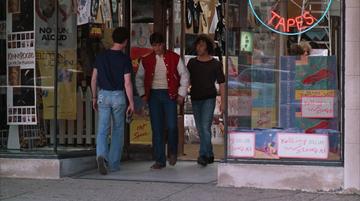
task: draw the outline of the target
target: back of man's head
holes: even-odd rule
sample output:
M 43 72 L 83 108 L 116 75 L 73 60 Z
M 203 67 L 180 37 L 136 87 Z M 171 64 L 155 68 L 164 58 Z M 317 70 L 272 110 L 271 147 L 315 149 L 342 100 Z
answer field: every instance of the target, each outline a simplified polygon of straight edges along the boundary
M 112 38 L 114 43 L 118 43 L 120 44 L 124 42 L 129 39 L 130 35 L 130 33 L 128 29 L 124 27 L 118 27 L 113 31 Z

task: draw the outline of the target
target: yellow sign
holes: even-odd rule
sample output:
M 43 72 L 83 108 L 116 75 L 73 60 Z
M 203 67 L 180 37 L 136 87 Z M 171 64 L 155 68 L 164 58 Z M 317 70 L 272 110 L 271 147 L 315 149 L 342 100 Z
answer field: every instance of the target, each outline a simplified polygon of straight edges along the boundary
M 296 94 L 295 96 L 296 100 L 300 100 L 302 97 L 306 96 L 306 97 L 310 96 L 325 97 L 325 96 L 327 97 L 329 96 L 334 97 L 335 95 L 335 90 L 296 90 Z
M 76 69 L 77 65 L 76 54 L 76 50 L 61 50 L 59 53 L 58 76 L 58 119 L 75 120 L 76 118 L 76 90 L 77 78 Z M 52 51 L 37 51 L 36 56 L 37 66 L 40 71 L 42 96 L 43 108 L 43 115 L 44 119 L 54 119 L 54 83 L 55 53 Z
M 150 119 L 148 117 L 140 116 L 136 116 L 132 122 L 130 126 L 130 143 L 133 144 L 152 144 L 152 136 Z

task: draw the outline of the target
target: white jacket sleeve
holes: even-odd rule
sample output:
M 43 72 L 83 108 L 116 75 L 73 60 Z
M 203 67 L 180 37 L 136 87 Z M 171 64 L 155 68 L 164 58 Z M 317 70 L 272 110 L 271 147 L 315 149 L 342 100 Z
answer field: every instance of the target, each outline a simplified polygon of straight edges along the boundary
M 178 94 L 183 97 L 186 97 L 189 85 L 190 78 L 189 72 L 185 65 L 184 64 L 182 59 L 179 59 L 178 65 L 177 68 L 178 72 L 180 76 L 180 86 L 178 90 Z
M 145 73 L 144 68 L 141 61 L 140 60 L 138 71 L 137 71 L 135 80 L 136 82 L 136 86 L 139 96 L 141 96 L 145 95 L 144 82 L 144 77 Z

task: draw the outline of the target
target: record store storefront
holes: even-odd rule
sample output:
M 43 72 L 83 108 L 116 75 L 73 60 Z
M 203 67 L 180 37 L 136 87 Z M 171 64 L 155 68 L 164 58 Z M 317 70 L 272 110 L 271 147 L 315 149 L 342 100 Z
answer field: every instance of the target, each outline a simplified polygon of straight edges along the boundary
M 83 157 L 93 159 L 95 152 L 96 123 L 97 117 L 91 107 L 90 78 L 95 55 L 111 45 L 111 30 L 120 25 L 131 27 L 130 46 L 127 51 L 132 57 L 135 74 L 140 57 L 149 51 L 148 36 L 154 31 L 160 31 L 167 36 L 167 46 L 181 55 L 185 63 L 194 55 L 193 42 L 198 34 L 208 34 L 216 42 L 216 58 L 222 61 L 227 80 L 226 85 L 226 110 L 223 117 L 215 108 L 212 142 L 216 148 L 218 163 L 218 185 L 225 186 L 318 190 L 360 189 L 360 60 L 360 15 L 360 5 L 358 1 L 342 0 L 188 0 L 156 1 L 152 4 L 147 1 L 139 0 L 129 2 L 120 0 L 87 1 L 58 0 L 8 0 L 0 2 L 0 144 L 0 160 L 9 162 L 13 158 L 18 165 L 25 159 L 39 159 L 58 160 Z M 126 151 L 131 154 L 135 147 L 151 147 L 151 130 L 146 110 L 140 105 L 133 122 L 128 126 Z M 192 117 L 190 97 L 188 97 L 184 107 L 179 109 L 180 140 L 183 152 L 190 153 L 191 147 L 196 147 L 197 136 Z M 11 166 L 0 165 L 2 171 Z M 161 8 L 158 13 L 154 11 L 157 6 Z

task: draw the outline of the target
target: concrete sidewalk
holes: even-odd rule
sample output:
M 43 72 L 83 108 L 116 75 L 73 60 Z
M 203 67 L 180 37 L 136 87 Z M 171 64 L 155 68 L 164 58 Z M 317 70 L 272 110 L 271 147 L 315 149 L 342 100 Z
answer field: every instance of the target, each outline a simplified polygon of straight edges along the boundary
M 263 190 L 259 189 L 239 188 L 224 188 L 216 187 L 216 183 L 202 184 L 186 184 L 164 183 L 119 181 L 87 179 L 78 179 L 66 178 L 59 180 L 37 180 L 0 178 L 0 200 L 13 201 L 108 201 L 202 201 L 295 201 L 360 201 L 360 195 L 346 195 L 331 193 L 309 193 L 297 191 Z

